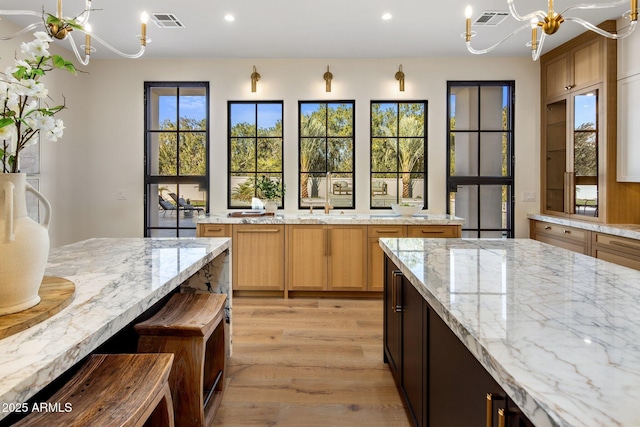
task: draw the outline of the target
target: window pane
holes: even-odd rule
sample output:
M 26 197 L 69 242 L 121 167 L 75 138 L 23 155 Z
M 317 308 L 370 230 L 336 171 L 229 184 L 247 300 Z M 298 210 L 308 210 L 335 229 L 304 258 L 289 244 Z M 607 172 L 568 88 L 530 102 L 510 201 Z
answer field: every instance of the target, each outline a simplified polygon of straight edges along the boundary
M 194 133 L 184 132 L 180 134 L 180 175 L 203 176 L 206 174 L 206 139 L 204 133 Z
M 317 173 L 313 174 L 305 173 L 301 173 L 300 176 L 301 190 L 300 194 L 301 200 L 301 206 L 307 207 L 313 204 L 313 206 L 321 206 L 325 199 L 325 194 L 327 194 L 326 187 L 327 180 L 326 179 L 326 174 L 321 174 Z M 332 191 L 329 188 L 329 193 Z
M 177 135 L 174 133 L 153 133 L 151 136 L 151 144 L 150 149 L 151 153 L 150 162 L 150 168 L 149 172 L 151 175 L 172 176 L 177 175 Z
M 258 141 L 257 153 L 258 165 L 258 171 L 263 172 L 282 172 L 282 138 L 259 138 Z
M 398 114 L 397 110 L 398 108 L 397 104 L 393 103 L 373 103 L 372 106 L 371 120 L 372 128 L 372 137 L 397 136 L 398 134 L 397 130 Z
M 353 106 L 349 104 L 328 104 L 328 127 L 327 136 L 353 136 Z
M 404 137 L 420 137 L 424 136 L 425 121 L 424 110 L 424 104 L 418 103 L 409 103 L 405 104 L 399 104 L 400 115 L 399 132 L 399 136 Z
M 476 133 L 457 132 L 451 135 L 450 152 L 452 168 L 450 172 L 452 176 L 478 176 L 478 137 Z
M 195 88 L 181 88 L 179 100 L 180 122 L 180 130 L 202 130 L 206 129 L 206 116 L 207 108 L 206 89 L 201 87 Z
M 328 141 L 328 155 L 329 171 L 334 172 L 349 172 L 353 170 L 353 139 L 344 139 L 330 138 Z
M 508 92 L 506 87 L 500 86 L 483 86 L 480 93 L 481 105 L 481 129 L 486 130 L 507 130 L 507 96 Z
M 149 108 L 147 112 L 147 116 L 149 121 L 148 126 L 148 130 L 158 130 L 175 129 L 177 120 L 177 88 L 173 87 L 156 87 L 149 90 L 150 98 L 148 102 Z
M 577 95 L 575 98 L 575 131 L 596 130 L 597 114 L 597 96 L 595 96 L 596 91 L 583 95 Z
M 420 172 L 424 171 L 424 139 L 420 138 L 399 138 L 399 164 L 400 172 Z
M 245 206 L 251 206 L 251 201 L 254 196 L 255 198 L 255 186 L 256 174 L 242 173 L 231 173 L 231 204 L 234 206 L 244 207 Z
M 398 160 L 396 152 L 398 141 L 394 138 L 374 138 L 372 141 L 371 153 L 372 159 L 372 172 L 397 172 Z
M 300 172 L 326 172 L 327 168 L 326 161 L 326 142 L 324 138 L 305 138 L 300 140 Z
M 480 229 L 499 229 L 506 228 L 506 186 L 488 185 L 484 185 L 480 187 Z
M 256 154 L 255 139 L 243 138 L 231 138 L 231 172 L 246 171 L 255 171 Z
M 451 129 L 462 130 L 476 130 L 478 126 L 478 87 L 461 87 L 451 87 L 450 110 L 450 123 Z
M 401 197 L 399 201 L 401 203 L 410 203 L 415 204 L 424 202 L 424 174 L 416 174 L 418 173 L 408 174 L 401 174 L 402 181 L 401 179 L 402 190 Z
M 326 104 L 308 103 L 300 103 L 300 137 L 323 137 L 327 135 L 327 131 L 326 126 L 327 126 L 326 113 Z
M 480 174 L 484 176 L 508 176 L 507 163 L 507 133 L 501 133 L 493 132 L 491 133 L 481 133 L 480 163 Z
M 256 108 L 255 104 L 235 103 L 230 104 L 230 113 L 231 137 L 252 137 L 256 136 Z
M 280 103 L 276 104 L 268 103 L 263 104 L 258 104 L 258 136 L 263 136 L 280 137 L 283 135 L 282 128 L 282 118 L 283 114 L 282 109 L 283 105 Z
M 397 178 L 395 174 L 380 174 L 372 173 L 371 184 L 372 207 L 390 207 L 392 204 L 397 202 L 397 195 L 396 188 Z
M 351 174 L 341 173 L 332 175 L 330 182 L 329 180 L 330 188 L 330 192 L 329 203 L 335 208 L 348 208 L 353 207 L 353 175 Z
M 465 219 L 465 223 L 464 225 L 466 229 L 478 229 L 478 216 L 477 212 L 478 200 L 478 186 L 474 185 L 459 185 L 457 188 L 457 192 L 451 193 L 450 204 L 450 211 L 454 215 Z

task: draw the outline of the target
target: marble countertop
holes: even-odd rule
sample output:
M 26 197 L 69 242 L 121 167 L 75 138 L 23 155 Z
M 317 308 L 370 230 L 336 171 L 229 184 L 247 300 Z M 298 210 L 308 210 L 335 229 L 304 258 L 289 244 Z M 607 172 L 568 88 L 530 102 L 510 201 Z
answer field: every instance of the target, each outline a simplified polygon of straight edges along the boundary
M 247 217 L 229 217 L 227 212 L 209 214 L 194 218 L 194 223 L 217 224 L 340 224 L 377 225 L 464 225 L 464 219 L 450 215 L 425 213 L 409 216 L 400 216 L 390 211 L 382 211 L 378 213 L 352 213 L 347 210 L 343 211 L 335 210 L 326 216 L 321 208 L 313 213 L 284 214 L 280 213 L 275 216 Z
M 0 404 L 25 402 L 38 391 L 75 364 L 208 263 L 230 247 L 230 238 L 183 238 L 177 239 L 123 238 L 119 239 L 91 239 L 51 250 L 45 275 L 63 277 L 73 282 L 76 287 L 74 299 L 69 306 L 50 318 L 24 331 L 0 340 Z M 0 419 L 8 415 L 4 410 L 0 410 Z
M 559 217 L 537 214 L 528 214 L 527 217 L 531 219 L 582 229 L 597 232 L 640 240 L 640 224 L 602 224 Z
M 381 246 L 433 308 L 536 426 L 640 426 L 640 271 L 631 269 L 527 239 L 489 240 L 445 239 L 385 239 L 380 239 Z

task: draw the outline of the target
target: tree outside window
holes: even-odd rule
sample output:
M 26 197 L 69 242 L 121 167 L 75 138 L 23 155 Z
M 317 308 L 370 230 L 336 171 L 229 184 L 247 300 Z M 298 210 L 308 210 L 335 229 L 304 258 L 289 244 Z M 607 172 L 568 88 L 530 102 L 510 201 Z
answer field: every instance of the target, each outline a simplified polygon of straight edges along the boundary
M 426 121 L 427 101 L 405 102 L 382 101 L 371 101 L 371 200 L 370 204 L 371 208 L 389 208 L 391 204 L 400 203 L 418 204 L 426 209 L 426 146 L 427 142 Z

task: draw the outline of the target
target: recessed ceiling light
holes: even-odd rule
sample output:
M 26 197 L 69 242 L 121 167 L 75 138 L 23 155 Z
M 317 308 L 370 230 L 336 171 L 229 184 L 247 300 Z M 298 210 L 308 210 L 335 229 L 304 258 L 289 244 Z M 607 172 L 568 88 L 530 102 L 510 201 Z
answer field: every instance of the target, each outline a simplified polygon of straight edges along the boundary
M 382 15 L 382 19 L 385 20 L 390 20 L 392 17 L 393 16 L 389 13 L 385 13 Z
M 224 17 L 225 20 L 229 22 L 231 22 L 235 21 L 235 17 L 231 14 L 226 14 Z

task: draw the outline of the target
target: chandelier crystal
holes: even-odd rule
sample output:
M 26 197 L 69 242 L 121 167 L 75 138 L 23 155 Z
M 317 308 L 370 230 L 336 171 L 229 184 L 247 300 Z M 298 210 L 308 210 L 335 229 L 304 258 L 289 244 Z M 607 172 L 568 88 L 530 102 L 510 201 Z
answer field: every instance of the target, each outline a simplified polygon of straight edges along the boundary
M 540 56 L 546 36 L 555 34 L 559 29 L 562 23 L 566 21 L 574 22 L 602 36 L 613 39 L 621 39 L 630 35 L 634 30 L 637 24 L 638 12 L 637 0 L 620 0 L 608 3 L 592 4 L 578 4 L 567 8 L 559 13 L 555 12 L 553 6 L 553 0 L 548 0 L 548 11 L 538 10 L 525 15 L 520 15 L 516 10 L 513 0 L 507 0 L 511 16 L 517 20 L 526 23 L 513 31 L 495 44 L 485 49 L 474 49 L 471 45 L 471 38 L 477 34 L 471 28 L 472 7 L 468 5 L 465 11 L 466 23 L 466 31 L 461 35 L 465 40 L 468 51 L 474 54 L 484 54 L 491 51 L 518 33 L 531 27 L 531 41 L 527 44 L 531 49 L 532 58 L 535 62 Z M 568 16 L 566 14 L 575 10 L 586 9 L 590 10 L 616 7 L 624 5 L 630 1 L 630 10 L 623 14 L 622 17 L 631 21 L 629 25 L 623 33 L 612 33 L 602 29 L 581 18 Z M 538 40 L 538 26 L 543 30 Z
M 141 16 L 141 33 L 138 37 L 140 44 L 140 48 L 138 52 L 131 54 L 125 53 L 115 48 L 93 33 L 88 22 L 92 9 L 92 0 L 85 0 L 85 5 L 84 10 L 73 18 L 63 17 L 62 10 L 62 0 L 57 0 L 57 10 L 55 15 L 43 11 L 39 12 L 27 10 L 0 10 L 0 16 L 15 16 L 19 15 L 34 16 L 42 19 L 38 22 L 34 22 L 15 33 L 7 36 L 0 36 L 0 40 L 9 40 L 40 27 L 44 29 L 54 40 L 68 40 L 79 62 L 83 65 L 88 65 L 91 54 L 96 49 L 91 46 L 91 40 L 96 41 L 113 52 L 123 57 L 135 59 L 140 57 L 144 54 L 147 43 L 152 41 L 146 37 L 146 25 L 148 21 L 148 14 L 144 11 Z M 68 33 L 75 31 L 85 34 L 85 44 L 78 47 L 75 41 Z M 83 50 L 84 56 L 81 55 L 80 50 Z

